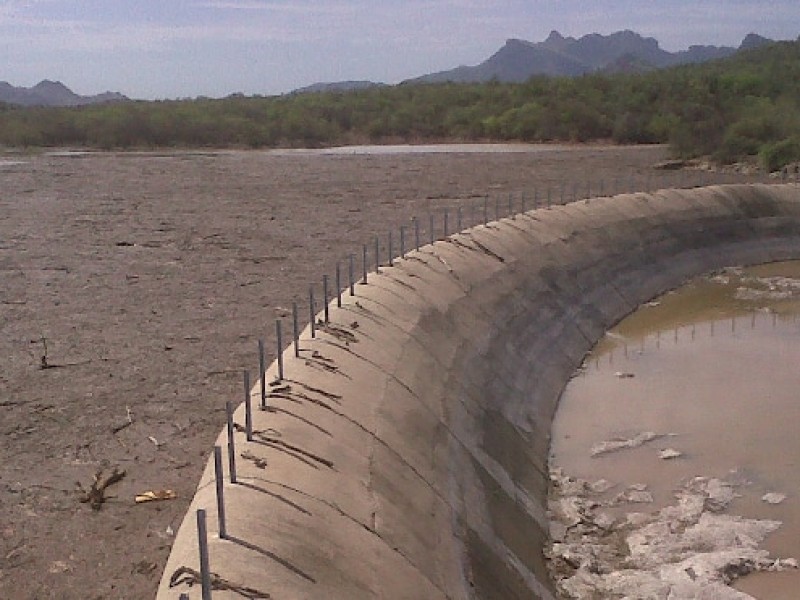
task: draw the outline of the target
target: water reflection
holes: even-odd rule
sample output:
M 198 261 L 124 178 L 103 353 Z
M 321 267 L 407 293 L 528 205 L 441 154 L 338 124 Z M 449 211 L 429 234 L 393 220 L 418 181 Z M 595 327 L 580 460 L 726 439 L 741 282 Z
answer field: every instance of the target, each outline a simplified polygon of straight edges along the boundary
M 672 345 L 695 342 L 699 339 L 712 339 L 727 332 L 735 339 L 742 339 L 737 333 L 744 334 L 748 329 L 752 331 L 763 326 L 768 326 L 773 330 L 777 328 L 779 321 L 784 326 L 797 323 L 797 313 L 779 314 L 768 309 L 763 309 L 727 318 L 695 322 L 676 326 L 670 330 L 658 330 L 651 334 L 640 336 L 636 341 L 620 336 L 613 330 L 595 347 L 583 367 L 575 375 L 584 376 L 590 363 L 598 371 L 602 364 L 614 365 L 616 356 L 620 355 L 627 360 L 632 352 L 642 354 L 646 351 L 660 350 L 664 340 L 669 339 Z

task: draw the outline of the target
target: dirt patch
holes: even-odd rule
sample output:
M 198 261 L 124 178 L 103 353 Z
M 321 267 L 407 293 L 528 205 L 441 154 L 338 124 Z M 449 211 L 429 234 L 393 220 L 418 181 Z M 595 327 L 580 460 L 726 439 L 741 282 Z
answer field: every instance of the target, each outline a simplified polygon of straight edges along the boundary
M 553 202 L 584 193 L 589 178 L 596 193 L 603 178 L 606 192 L 662 185 L 708 180 L 709 174 L 655 172 L 649 167 L 665 157 L 662 148 L 586 148 L 538 153 L 393 155 L 278 155 L 262 152 L 88 154 L 37 155 L 4 162 L 0 169 L 0 561 L 0 598 L 145 598 L 153 595 L 177 528 L 186 509 L 214 439 L 223 424 L 225 401 L 242 398 L 242 369 L 257 370 L 257 338 L 274 348 L 274 318 L 285 315 L 293 300 L 299 300 L 303 316 L 308 285 L 314 282 L 321 296 L 321 277 L 352 252 L 360 259 L 361 244 L 379 234 L 385 247 L 386 234 L 416 215 L 435 214 L 440 228 L 443 208 L 461 206 L 465 226 L 490 193 L 490 216 L 507 210 L 508 193 L 544 198 L 549 185 Z M 105 488 L 96 510 L 83 499 L 100 471 L 111 474 L 115 468 L 126 475 Z M 175 491 L 176 499 L 136 504 L 136 495 L 159 489 Z

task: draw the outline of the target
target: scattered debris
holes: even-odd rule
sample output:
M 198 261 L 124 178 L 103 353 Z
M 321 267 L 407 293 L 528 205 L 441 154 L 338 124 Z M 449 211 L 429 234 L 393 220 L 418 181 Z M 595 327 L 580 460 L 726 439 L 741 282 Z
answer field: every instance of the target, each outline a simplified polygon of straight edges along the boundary
M 652 493 L 647 488 L 647 484 L 632 484 L 627 487 L 625 491 L 618 494 L 606 504 L 609 506 L 617 506 L 625 504 L 646 504 L 653 503 L 654 499 Z
M 98 470 L 93 477 L 93 482 L 88 490 L 83 487 L 80 482 L 76 482 L 77 490 L 79 494 L 79 499 L 81 503 L 89 503 L 93 510 L 99 510 L 108 498 L 105 494 L 105 490 L 112 485 L 122 480 L 127 473 L 115 466 L 109 475 L 103 475 L 103 469 Z
M 684 454 L 679 451 L 672 448 L 666 448 L 661 450 L 660 450 L 658 454 L 660 459 L 664 460 L 668 460 L 677 458 L 682 456 Z
M 776 505 L 781 503 L 787 498 L 786 494 L 771 492 L 764 495 L 761 499 L 765 502 L 769 504 Z
M 350 331 L 334 324 L 330 323 L 323 323 L 319 325 L 319 330 L 325 332 L 337 339 L 344 342 L 347 345 L 358 342 L 358 338 Z
M 694 477 L 686 486 L 687 489 L 698 494 L 704 493 L 706 497 L 704 504 L 705 509 L 714 512 L 721 512 L 737 497 L 733 484 L 727 481 L 715 478 Z
M 236 593 L 249 600 L 267 600 L 271 598 L 270 594 L 253 588 L 233 583 L 212 572 L 210 576 L 212 590 L 223 591 L 230 591 Z M 169 589 L 184 584 L 190 587 L 194 585 L 200 585 L 202 581 L 202 577 L 200 572 L 189 567 L 181 566 L 170 576 Z
M 156 449 L 160 449 L 164 444 L 165 443 L 160 442 L 153 436 L 148 436 L 148 440 L 152 442 L 155 445 Z
M 284 318 L 289 316 L 292 314 L 292 310 L 288 308 L 281 306 L 275 306 L 273 310 L 277 318 Z
M 117 425 L 112 428 L 112 433 L 116 434 L 121 431 L 133 424 L 133 416 L 130 407 L 126 405 L 126 420 Z
M 339 371 L 339 367 L 333 364 L 333 360 L 322 355 L 316 350 L 312 352 L 312 358 L 305 360 L 305 366 L 320 368 L 325 371 L 334 373 Z
M 631 513 L 625 517 L 613 518 L 606 508 L 614 505 L 615 500 L 602 501 L 589 482 L 565 476 L 559 469 L 552 469 L 550 505 L 552 545 L 547 549 L 548 568 L 560 592 L 567 598 L 713 598 L 721 600 L 743 600 L 750 597 L 727 586 L 734 580 L 753 571 L 781 571 L 798 568 L 796 559 L 772 559 L 767 551 L 758 547 L 768 534 L 781 526 L 778 521 L 747 519 L 734 515 L 722 514 L 736 495 L 730 482 L 712 478 L 695 477 L 676 492 L 677 503 L 652 513 Z M 646 486 L 638 484 L 627 487 L 626 492 L 645 494 Z
M 265 469 L 268 465 L 267 460 L 254 454 L 248 450 L 241 453 L 241 458 L 251 461 L 257 468 L 261 469 Z
M 132 566 L 131 571 L 132 574 L 146 575 L 150 575 L 154 573 L 158 567 L 157 563 L 145 560 L 142 560 L 137 562 Z
M 645 431 L 631 438 L 617 438 L 601 442 L 592 446 L 590 453 L 592 457 L 596 457 L 605 454 L 625 449 L 629 449 L 638 447 L 644 444 L 659 438 L 664 437 L 664 434 L 659 434 L 649 431 Z
M 139 504 L 148 502 L 157 501 L 168 500 L 177 498 L 177 494 L 171 489 L 163 489 L 161 490 L 147 491 L 135 496 L 135 503 Z
M 41 343 L 43 347 L 43 352 L 40 357 L 39 364 L 39 370 L 45 370 L 90 364 L 92 360 L 87 360 L 76 362 L 59 364 L 51 363 L 48 358 L 47 339 L 43 336 L 37 340 L 31 340 L 31 343 Z
M 59 574 L 64 573 L 70 570 L 70 568 L 67 562 L 62 560 L 58 560 L 51 563 L 50 567 L 48 568 L 48 572 L 52 574 Z
M 40 358 L 40 369 L 44 370 L 47 369 L 53 368 L 57 365 L 52 365 L 48 362 L 47 353 L 48 355 L 47 340 L 43 335 L 40 340 L 43 347 L 43 352 Z
M 623 379 L 627 379 L 634 378 L 635 374 L 628 372 L 616 372 L 614 375 L 618 378 Z
M 589 485 L 592 491 L 598 494 L 601 494 L 611 489 L 617 485 L 605 479 L 601 479 Z

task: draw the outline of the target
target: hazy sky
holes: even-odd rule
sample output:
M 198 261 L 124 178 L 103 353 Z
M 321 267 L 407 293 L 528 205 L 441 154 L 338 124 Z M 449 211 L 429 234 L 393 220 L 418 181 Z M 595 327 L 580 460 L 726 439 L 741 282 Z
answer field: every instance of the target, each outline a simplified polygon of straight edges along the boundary
M 172 98 L 202 95 L 217 97 L 231 93 L 276 94 L 315 82 L 363 79 L 393 83 L 426 73 L 481 62 L 512 37 L 541 42 L 552 29 L 574 36 L 630 29 L 659 40 L 662 47 L 673 52 L 693 44 L 737 45 L 751 31 L 776 39 L 796 39 L 800 33 L 800 6 L 797 0 L 757 1 L 727 0 L 277 0 L 0 0 L 0 80 L 28 87 L 45 78 L 59 80 L 83 95 L 115 90 L 135 98 Z

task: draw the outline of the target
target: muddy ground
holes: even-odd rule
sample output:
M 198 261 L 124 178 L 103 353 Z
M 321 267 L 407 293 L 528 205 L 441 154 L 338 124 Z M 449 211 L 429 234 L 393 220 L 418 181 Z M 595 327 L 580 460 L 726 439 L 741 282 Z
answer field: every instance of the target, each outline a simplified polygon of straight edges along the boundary
M 264 338 L 269 349 L 274 346 L 274 320 L 297 298 L 305 315 L 307 287 L 328 272 L 377 233 L 384 236 L 414 215 L 435 214 L 440 227 L 443 208 L 462 205 L 465 224 L 488 193 L 491 215 L 498 197 L 505 212 L 509 193 L 545 198 L 548 185 L 554 202 L 560 200 L 561 182 L 566 182 L 565 199 L 584 192 L 588 180 L 596 193 L 603 178 L 605 191 L 687 180 L 708 180 L 708 174 L 655 171 L 650 167 L 665 156 L 664 149 L 587 147 L 535 153 L 367 155 L 279 155 L 263 152 L 0 155 L 0 598 L 149 598 L 154 594 L 170 546 L 224 417 L 224 401 L 242 399 L 242 369 L 257 370 L 257 338 Z M 75 482 L 88 487 L 96 470 L 125 469 L 125 479 L 107 489 L 111 498 L 97 510 L 80 501 Z M 135 494 L 158 489 L 174 489 L 178 499 L 136 505 Z

